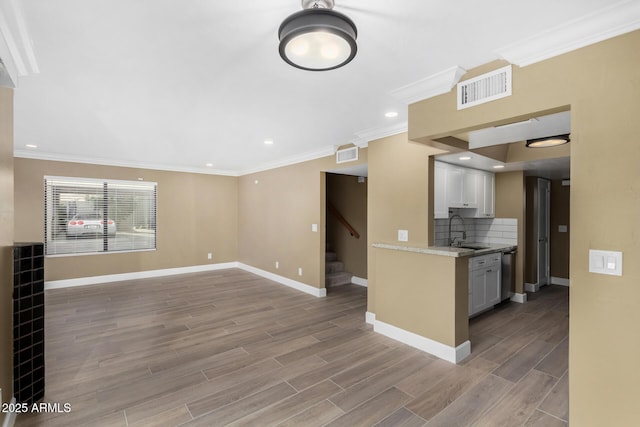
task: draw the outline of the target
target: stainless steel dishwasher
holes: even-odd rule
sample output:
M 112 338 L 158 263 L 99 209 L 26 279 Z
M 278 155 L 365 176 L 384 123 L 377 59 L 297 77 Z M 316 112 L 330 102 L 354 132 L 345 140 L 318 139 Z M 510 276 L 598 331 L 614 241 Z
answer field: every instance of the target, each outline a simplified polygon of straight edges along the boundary
M 512 289 L 515 289 L 515 274 L 516 248 L 502 253 L 501 297 L 501 301 L 503 301 L 510 298 Z

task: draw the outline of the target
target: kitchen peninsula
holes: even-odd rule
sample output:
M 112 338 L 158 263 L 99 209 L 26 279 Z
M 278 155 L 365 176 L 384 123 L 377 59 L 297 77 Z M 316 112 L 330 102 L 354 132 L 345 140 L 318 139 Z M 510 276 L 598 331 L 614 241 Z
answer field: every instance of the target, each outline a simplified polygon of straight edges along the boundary
M 372 322 L 376 331 L 454 363 L 459 363 L 471 353 L 471 343 L 469 339 L 469 261 L 471 257 L 501 252 L 514 249 L 514 245 L 494 244 L 487 244 L 485 249 L 472 249 L 403 242 L 381 242 L 373 244 L 377 282 L 374 290 L 376 305 L 375 321 Z

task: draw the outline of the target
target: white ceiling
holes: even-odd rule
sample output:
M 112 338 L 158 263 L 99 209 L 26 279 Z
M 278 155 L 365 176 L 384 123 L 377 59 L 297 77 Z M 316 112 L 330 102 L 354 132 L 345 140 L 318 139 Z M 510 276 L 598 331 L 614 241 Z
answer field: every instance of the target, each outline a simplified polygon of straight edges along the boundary
M 469 150 L 478 148 L 539 138 L 569 134 L 571 130 L 570 121 L 570 111 L 558 113 L 532 118 L 525 121 L 521 121 L 499 126 L 489 127 L 468 133 Z
M 566 111 L 499 126 L 485 128 L 462 135 L 455 135 L 459 138 L 469 142 L 470 149 L 520 142 L 524 144 L 527 139 L 531 139 L 568 134 L 571 133 L 570 112 Z M 436 155 L 437 160 L 456 165 L 494 172 L 507 172 L 519 170 L 524 170 L 525 174 L 553 179 L 565 179 L 570 177 L 570 157 L 557 158 L 519 162 L 512 162 L 506 163 L 468 151 L 449 154 Z M 542 148 L 532 148 L 532 150 L 545 150 Z
M 15 95 L 15 148 L 17 156 L 68 160 L 235 175 L 332 153 L 335 147 L 352 142 L 366 144 L 366 138 L 406 129 L 407 105 L 391 94 L 400 88 L 457 66 L 466 70 L 499 58 L 501 52 L 512 55 L 514 43 L 524 42 L 530 49 L 531 41 L 560 29 L 565 32 L 619 9 L 627 11 L 636 0 L 612 3 L 608 0 L 539 0 L 535 2 L 508 0 L 404 0 L 396 3 L 386 0 L 337 0 L 335 9 L 352 17 L 358 28 L 358 53 L 352 64 L 330 72 L 307 72 L 290 67 L 279 57 L 277 31 L 282 19 L 301 9 L 299 0 L 249 0 L 239 1 L 201 0 L 22 0 L 22 7 L 39 72 L 21 77 Z M 386 111 L 398 111 L 398 118 L 386 118 Z M 617 34 L 601 30 L 605 38 Z M 271 146 L 264 145 L 265 138 L 275 141 Z M 27 143 L 37 145 L 37 149 L 26 148 Z M 620 33 L 634 29 L 626 26 Z
M 462 152 L 458 153 L 435 156 L 438 161 L 475 169 L 498 173 L 524 170 L 526 176 L 537 176 L 550 179 L 570 179 L 570 157 L 563 157 L 521 162 L 515 162 L 505 163 L 470 152 Z M 502 169 L 495 169 L 494 166 L 502 166 Z

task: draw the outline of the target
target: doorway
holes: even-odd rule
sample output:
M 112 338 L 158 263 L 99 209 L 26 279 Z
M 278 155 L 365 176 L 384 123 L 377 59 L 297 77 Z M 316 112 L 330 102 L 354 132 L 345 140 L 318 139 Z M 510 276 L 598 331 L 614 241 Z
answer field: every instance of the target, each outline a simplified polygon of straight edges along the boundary
M 536 208 L 534 206 L 536 219 L 537 261 L 537 282 L 538 288 L 549 283 L 550 271 L 550 261 L 549 257 L 550 251 L 549 244 L 549 237 L 550 231 L 549 227 L 550 221 L 550 181 L 542 178 L 537 178 L 537 192 L 536 196 L 537 204 Z
M 525 224 L 526 231 L 525 240 L 525 290 L 529 292 L 536 292 L 543 286 L 551 284 L 569 286 L 569 186 L 570 180 L 550 177 L 530 176 L 526 178 L 525 190 L 526 194 L 525 199 L 526 203 Z
M 325 241 L 326 245 L 325 262 L 325 287 L 329 293 L 332 288 L 348 284 L 367 286 L 367 177 L 362 175 L 355 175 L 326 172 L 326 228 Z

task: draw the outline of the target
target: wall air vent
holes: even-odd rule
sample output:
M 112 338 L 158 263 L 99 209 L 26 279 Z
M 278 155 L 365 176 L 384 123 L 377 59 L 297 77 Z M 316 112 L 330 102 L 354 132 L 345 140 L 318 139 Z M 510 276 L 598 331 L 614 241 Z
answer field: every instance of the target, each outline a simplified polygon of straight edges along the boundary
M 349 162 L 358 160 L 358 146 L 341 149 L 336 151 L 336 162 L 337 164 Z
M 512 95 L 512 70 L 511 65 L 507 66 L 457 84 L 457 109 L 460 110 Z

